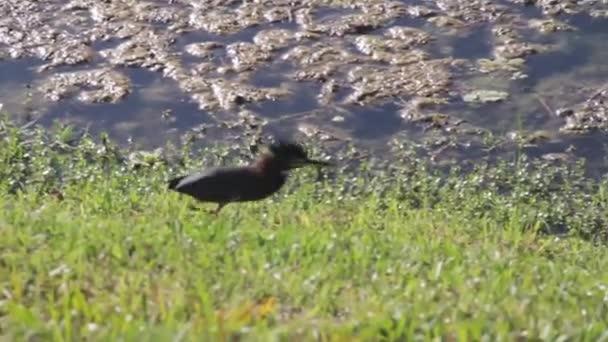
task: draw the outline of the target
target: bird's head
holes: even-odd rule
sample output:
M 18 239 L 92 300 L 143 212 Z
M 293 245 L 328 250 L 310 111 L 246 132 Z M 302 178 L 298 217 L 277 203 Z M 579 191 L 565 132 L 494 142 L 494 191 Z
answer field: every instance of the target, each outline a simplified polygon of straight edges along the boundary
M 327 166 L 332 165 L 327 162 L 318 160 L 310 159 L 302 146 L 296 143 L 281 141 L 279 141 L 269 146 L 269 153 L 262 158 L 266 160 L 266 163 L 271 163 L 276 168 L 282 171 L 289 170 L 306 166 Z

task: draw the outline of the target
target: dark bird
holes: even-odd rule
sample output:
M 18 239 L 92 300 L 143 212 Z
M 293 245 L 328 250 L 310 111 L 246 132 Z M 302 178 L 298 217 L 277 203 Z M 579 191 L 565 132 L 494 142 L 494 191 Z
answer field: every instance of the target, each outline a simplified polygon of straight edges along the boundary
M 331 165 L 323 161 L 309 159 L 302 146 L 291 142 L 279 142 L 269 146 L 269 152 L 265 153 L 251 165 L 232 167 L 216 167 L 194 174 L 170 179 L 168 189 L 191 196 L 201 202 L 207 202 L 218 203 L 217 207 L 213 213 L 218 214 L 223 207 L 229 203 L 261 200 L 268 197 L 276 192 L 283 186 L 287 179 L 289 170 L 309 165 L 326 166 Z

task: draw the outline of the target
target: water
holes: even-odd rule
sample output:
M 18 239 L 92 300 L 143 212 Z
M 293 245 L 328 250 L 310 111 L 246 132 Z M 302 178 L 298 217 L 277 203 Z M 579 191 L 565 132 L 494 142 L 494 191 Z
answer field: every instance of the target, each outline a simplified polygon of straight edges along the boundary
M 602 67 L 607 54 L 603 43 L 608 37 L 608 20 L 591 18 L 584 15 L 558 17 L 577 28 L 575 32 L 561 32 L 531 37 L 533 41 L 555 43 L 559 48 L 555 51 L 528 57 L 524 71 L 529 77 L 509 83 L 489 75 L 455 73 L 456 80 L 466 85 L 468 76 L 479 86 L 506 88 L 510 93 L 508 101 L 474 107 L 457 100 L 437 110 L 457 119 L 462 119 L 504 137 L 514 130 L 545 130 L 551 132 L 551 138 L 543 145 L 528 149 L 532 155 L 563 151 L 572 145 L 577 156 L 587 158 L 600 168 L 604 163 L 603 150 L 596 148 L 606 140 L 606 134 L 596 132 L 579 136 L 563 135 L 558 132 L 565 120 L 554 115 L 553 110 L 585 100 L 552 86 L 574 81 L 573 74 L 590 80 L 608 78 L 608 69 Z M 22 122 L 36 119 L 44 125 L 50 125 L 57 120 L 87 127 L 94 133 L 106 131 L 122 144 L 132 139 L 148 149 L 158 146 L 202 124 L 216 124 L 224 118 L 234 117 L 234 112 L 210 113 L 199 108 L 186 93 L 182 92 L 174 80 L 162 77 L 160 73 L 137 68 L 115 68 L 129 76 L 133 84 L 131 95 L 118 103 L 86 105 L 77 101 L 73 97 L 54 103 L 47 101 L 32 86 L 46 75 L 52 74 L 55 70 L 40 74 L 35 69 L 44 63 L 35 59 L 27 58 L 15 60 L 0 60 L 0 102 L 9 113 Z M 282 49 L 274 52 L 275 59 L 249 74 L 249 84 L 259 87 L 287 87 L 292 95 L 280 100 L 246 104 L 242 106 L 269 121 L 267 131 L 293 135 L 304 124 L 311 124 L 342 137 L 373 145 L 384 144 L 393 137 L 404 132 L 413 139 L 419 139 L 424 131 L 419 124 L 404 121 L 399 114 L 401 107 L 397 100 L 370 106 L 339 105 L 347 114 L 343 121 L 335 120 L 330 107 L 319 104 L 318 97 L 321 86 L 318 82 L 295 82 L 288 76 L 296 70 L 289 62 L 276 58 L 288 49 Z M 493 46 L 490 25 L 484 24 L 475 25 L 455 35 L 437 34 L 442 30 L 432 27 L 421 18 L 404 18 L 393 21 L 391 25 L 414 26 L 433 31 L 436 39 L 423 48 L 434 57 L 451 57 L 473 61 L 482 58 L 491 58 Z M 195 42 L 218 41 L 227 44 L 239 41 L 251 42 L 256 33 L 263 29 L 275 28 L 296 29 L 297 25 L 291 22 L 252 26 L 238 33 L 225 36 L 198 31 L 178 35 L 171 49 L 178 54 L 184 66 L 191 66 L 202 61 L 182 51 L 185 45 Z M 357 12 L 351 9 L 334 9 L 317 10 L 317 20 L 324 21 L 337 16 Z M 58 71 L 71 71 L 106 64 L 96 54 L 92 64 L 73 67 L 60 67 Z M 533 7 L 520 7 L 523 18 L 541 18 L 540 11 Z M 228 64 L 224 49 L 218 49 L 212 61 L 217 66 Z M 120 40 L 111 40 L 107 42 L 94 42 L 92 47 L 97 50 L 115 46 Z M 381 34 L 389 27 L 382 27 L 365 34 Z M 339 89 L 335 100 L 340 102 L 346 93 Z M 215 137 L 223 136 L 218 125 Z M 158 29 L 165 29 L 167 25 L 156 25 Z
M 61 119 L 79 125 L 87 125 L 92 132 L 98 132 L 107 131 L 122 142 L 133 139 L 143 146 L 152 146 L 161 144 L 168 140 L 175 138 L 180 132 L 204 123 L 210 122 L 210 118 L 207 112 L 199 110 L 197 105 L 191 102 L 187 96 L 179 91 L 174 81 L 166 78 L 160 78 L 153 72 L 141 69 L 130 69 L 126 71 L 133 83 L 133 92 L 129 95 L 128 100 L 115 104 L 109 104 L 105 103 L 89 105 L 82 104 L 74 100 L 62 101 L 49 110 L 49 114 L 45 116 L 45 121 Z

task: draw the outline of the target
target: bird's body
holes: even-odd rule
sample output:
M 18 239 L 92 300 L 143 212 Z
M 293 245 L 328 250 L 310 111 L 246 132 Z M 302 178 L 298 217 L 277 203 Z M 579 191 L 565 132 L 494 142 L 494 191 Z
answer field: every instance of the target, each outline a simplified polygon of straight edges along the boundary
M 264 199 L 280 189 L 284 184 L 286 180 L 286 174 L 280 173 L 269 175 L 264 175 L 253 167 L 247 166 L 241 167 L 215 167 L 189 176 L 181 177 L 172 180 L 173 184 L 170 184 L 170 189 L 189 195 L 202 202 L 213 202 L 220 203 L 252 201 Z
M 285 184 L 288 174 L 288 170 L 307 165 L 313 165 L 324 166 L 329 164 L 325 162 L 308 159 L 301 146 L 290 143 L 279 143 L 271 146 L 269 154 L 265 154 L 252 165 L 233 167 L 214 167 L 191 175 L 174 178 L 169 181 L 169 189 L 191 196 L 201 202 L 211 202 L 219 204 L 215 213 L 219 213 L 223 206 L 232 202 L 241 202 L 261 200 L 270 196 L 276 192 Z

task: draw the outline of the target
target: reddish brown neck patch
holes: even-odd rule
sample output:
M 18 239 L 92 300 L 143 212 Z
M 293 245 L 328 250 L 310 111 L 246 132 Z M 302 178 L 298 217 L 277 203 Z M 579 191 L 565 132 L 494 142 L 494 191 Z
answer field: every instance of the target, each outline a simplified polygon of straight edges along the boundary
M 273 156 L 271 155 L 266 154 L 259 158 L 254 164 L 254 168 L 261 173 L 265 174 L 273 172 L 277 169 L 275 160 Z

